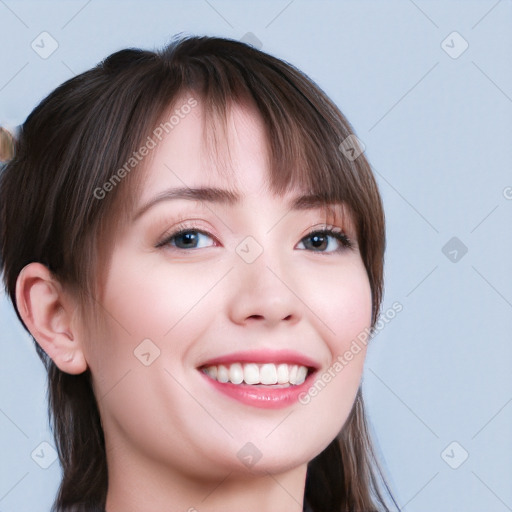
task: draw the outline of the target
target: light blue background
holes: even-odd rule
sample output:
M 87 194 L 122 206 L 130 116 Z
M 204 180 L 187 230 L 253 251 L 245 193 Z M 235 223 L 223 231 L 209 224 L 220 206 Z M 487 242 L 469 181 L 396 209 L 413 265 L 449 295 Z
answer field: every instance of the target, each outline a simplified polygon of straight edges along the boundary
M 404 308 L 371 343 L 364 378 L 364 390 L 373 430 L 399 503 L 407 512 L 500 512 L 512 509 L 512 275 L 511 271 L 512 237 L 512 188 L 512 5 L 510 1 L 284 1 L 241 2 L 220 0 L 177 2 L 52 1 L 48 2 L 0 0 L 0 124 L 18 125 L 45 95 L 72 75 L 88 69 L 114 51 L 129 46 L 159 48 L 177 32 L 224 36 L 239 39 L 250 31 L 262 42 L 262 49 L 292 62 L 318 82 L 346 114 L 364 144 L 380 185 L 387 217 L 386 290 L 383 311 L 399 300 Z M 21 327 L 5 297 L 0 298 L 1 345 L 0 374 L 0 512 L 47 512 L 61 476 L 57 462 L 43 470 L 30 455 L 43 442 L 54 443 L 47 426 L 44 371 L 30 340 Z M 43 31 L 49 32 L 60 47 L 45 61 L 32 50 L 31 42 Z M 467 50 L 455 60 L 444 51 L 440 43 L 455 30 L 470 44 Z M 441 250 L 454 235 L 468 247 L 468 253 L 454 263 Z M 470 456 L 457 470 L 448 465 L 459 461 L 464 449 Z M 441 453 L 454 440 L 459 443 L 442 458 Z M 462 47 L 448 40 L 454 51 Z

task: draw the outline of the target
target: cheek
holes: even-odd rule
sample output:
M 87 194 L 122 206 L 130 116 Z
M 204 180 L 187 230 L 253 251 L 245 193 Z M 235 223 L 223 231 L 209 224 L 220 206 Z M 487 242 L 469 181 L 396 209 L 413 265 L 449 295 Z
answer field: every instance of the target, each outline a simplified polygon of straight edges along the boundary
M 371 323 L 372 303 L 371 287 L 363 263 L 359 261 L 340 270 L 337 276 L 330 275 L 330 279 L 324 279 L 325 286 L 309 290 L 308 297 L 310 306 L 317 316 L 317 326 L 323 333 L 323 338 L 330 352 L 330 362 L 317 375 L 307 392 L 303 393 L 299 401 L 310 412 L 309 417 L 317 431 L 324 433 L 324 439 L 331 439 L 339 432 L 347 418 L 354 402 L 361 381 Z
M 159 357 L 159 362 L 171 368 L 179 364 L 188 348 L 187 340 L 197 339 L 211 324 L 211 320 L 218 312 L 217 308 L 204 306 L 210 302 L 208 296 L 226 271 L 222 269 L 211 268 L 209 272 L 199 275 L 188 266 L 169 265 L 167 261 L 156 262 L 150 258 L 151 265 L 145 264 L 143 258 L 130 257 L 130 253 L 120 251 L 113 257 L 110 270 L 100 300 L 100 312 L 105 322 L 101 332 L 89 337 L 87 359 L 95 378 L 100 396 L 121 381 L 125 375 L 142 367 L 141 359 Z
M 371 288 L 363 261 L 355 259 L 336 271 L 326 271 L 308 279 L 308 289 L 303 292 L 309 307 L 316 318 L 319 331 L 323 333 L 326 342 L 331 352 L 331 357 L 335 359 L 349 349 L 352 341 L 358 337 L 363 338 L 371 325 L 372 299 Z
M 213 271 L 199 275 L 186 265 L 171 265 L 163 259 L 156 262 L 148 258 L 153 263 L 145 268 L 140 261 L 120 258 L 115 260 L 106 285 L 103 300 L 104 307 L 115 322 L 123 327 L 133 341 L 149 338 L 157 342 L 162 340 L 191 315 L 194 315 L 195 308 L 212 289 L 222 276 L 222 272 Z M 202 318 L 196 318 L 200 325 Z

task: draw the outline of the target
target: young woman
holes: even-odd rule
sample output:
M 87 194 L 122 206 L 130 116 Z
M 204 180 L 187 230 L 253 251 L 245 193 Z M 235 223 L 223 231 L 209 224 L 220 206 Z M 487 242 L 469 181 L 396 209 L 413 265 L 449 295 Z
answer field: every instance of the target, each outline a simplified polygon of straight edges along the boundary
M 374 177 L 345 117 L 316 85 L 293 66 L 244 44 L 220 38 L 190 37 L 176 40 L 159 53 L 130 49 L 115 53 L 94 68 L 66 82 L 43 100 L 21 127 L 14 156 L 0 176 L 0 242 L 4 283 L 19 317 L 36 342 L 36 348 L 48 371 L 50 412 L 63 475 L 54 511 L 159 512 L 262 512 L 320 512 L 389 510 L 386 501 L 392 501 L 375 459 L 366 424 L 360 386 L 367 341 L 378 318 L 383 286 L 384 214 Z

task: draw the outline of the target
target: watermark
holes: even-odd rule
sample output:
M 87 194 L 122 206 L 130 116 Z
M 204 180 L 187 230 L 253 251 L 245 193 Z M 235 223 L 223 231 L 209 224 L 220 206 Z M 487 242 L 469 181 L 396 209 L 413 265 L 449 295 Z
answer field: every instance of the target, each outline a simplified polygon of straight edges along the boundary
M 350 134 L 340 143 L 339 148 L 342 153 L 348 160 L 353 161 L 355 160 L 365 151 L 366 147 L 364 143 L 354 134 Z
M 37 446 L 31 453 L 31 457 L 42 469 L 46 469 L 50 467 L 55 461 L 58 457 L 56 450 L 48 442 L 44 441 Z
M 254 262 L 263 252 L 263 247 L 251 236 L 247 236 L 244 240 L 237 245 L 235 251 L 246 263 L 250 264 Z
M 508 186 L 503 189 L 503 194 L 504 198 L 508 200 L 512 200 L 512 186 Z
M 454 60 L 459 58 L 468 48 L 469 44 L 465 38 L 457 31 L 452 31 L 441 43 L 441 48 Z
M 31 47 L 42 59 L 46 60 L 58 49 L 59 45 L 57 41 L 52 35 L 45 31 L 43 31 L 31 42 Z
M 247 32 L 241 37 L 240 41 L 250 45 L 259 50 L 263 47 L 263 44 L 261 40 L 252 32 Z
M 195 98 L 191 97 L 182 105 L 174 110 L 168 120 L 162 123 L 153 130 L 152 135 L 148 136 L 145 142 L 138 150 L 133 152 L 124 165 L 115 172 L 102 186 L 95 189 L 93 194 L 96 199 L 101 200 L 110 192 L 148 155 L 163 139 L 169 133 L 199 104 Z
M 262 454 L 260 450 L 251 442 L 247 442 L 237 453 L 238 458 L 247 468 L 251 468 L 262 458 Z
M 458 238 L 454 236 L 443 246 L 441 250 L 444 255 L 453 263 L 458 263 L 465 255 L 468 251 L 468 247 Z
M 468 458 L 469 454 L 465 448 L 460 444 L 456 441 L 453 441 L 442 451 L 440 455 L 443 460 L 454 470 L 459 468 Z
M 299 402 L 304 405 L 309 404 L 313 398 L 317 396 L 363 349 L 373 337 L 385 328 L 388 323 L 395 318 L 397 314 L 403 310 L 403 306 L 400 302 L 396 301 L 384 313 L 380 315 L 375 325 L 373 332 L 367 327 L 358 334 L 356 338 L 352 340 L 350 347 L 344 353 L 339 355 L 331 366 L 320 375 L 309 389 L 299 395 Z
M 161 352 L 159 348 L 153 341 L 148 338 L 146 338 L 135 348 L 133 352 L 136 358 L 145 366 L 149 366 L 160 356 Z

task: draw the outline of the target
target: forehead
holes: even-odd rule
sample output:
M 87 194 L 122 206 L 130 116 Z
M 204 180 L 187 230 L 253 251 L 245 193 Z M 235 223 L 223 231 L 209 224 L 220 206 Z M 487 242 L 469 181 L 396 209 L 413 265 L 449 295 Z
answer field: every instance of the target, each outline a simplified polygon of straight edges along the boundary
M 142 201 L 161 190 L 162 186 L 186 187 L 209 186 L 250 193 L 267 186 L 270 169 L 266 134 L 264 124 L 258 111 L 249 105 L 231 104 L 224 123 L 222 119 L 206 117 L 202 102 L 198 101 L 196 106 L 179 115 L 172 114 L 188 101 L 186 96 L 176 102 L 166 119 L 174 118 L 175 124 L 171 126 L 163 124 L 165 129 L 161 139 L 156 141 L 156 145 L 145 169 L 145 177 L 141 192 Z
M 144 181 L 139 189 L 134 218 L 138 217 L 155 203 L 175 198 L 196 200 L 237 207 L 245 198 L 257 197 L 263 200 L 276 199 L 288 210 L 323 209 L 331 221 L 344 219 L 344 223 L 351 223 L 349 208 L 341 202 L 328 202 L 322 197 L 303 187 L 291 186 L 279 195 L 271 190 L 270 183 L 271 168 L 268 147 L 268 139 L 263 120 L 254 105 L 233 103 L 228 110 L 224 123 L 217 118 L 210 118 L 213 122 L 209 126 L 202 102 L 198 100 L 192 109 L 181 109 L 183 105 L 189 104 L 192 96 L 188 95 L 178 100 L 160 125 L 168 129 L 157 143 L 149 163 L 146 167 Z M 171 126 L 165 124 L 165 119 L 174 121 Z

